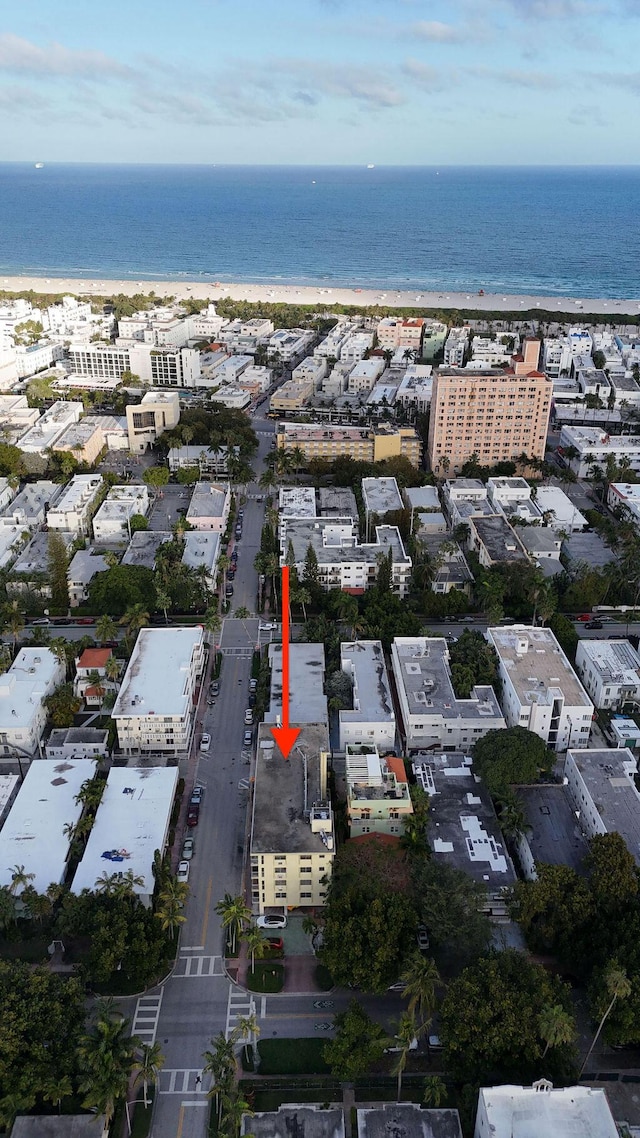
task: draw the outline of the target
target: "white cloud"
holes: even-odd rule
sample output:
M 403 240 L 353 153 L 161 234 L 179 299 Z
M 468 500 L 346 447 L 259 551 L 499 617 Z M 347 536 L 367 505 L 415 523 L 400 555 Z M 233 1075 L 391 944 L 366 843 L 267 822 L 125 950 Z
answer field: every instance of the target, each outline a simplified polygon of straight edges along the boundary
M 10 33 L 1 33 L 0 38 L 0 71 L 17 74 L 27 74 L 37 77 L 82 77 L 86 79 L 93 79 L 130 76 L 132 72 L 129 68 L 101 52 L 89 50 L 76 50 L 70 49 L 59 43 L 51 43 L 43 47 Z
M 445 44 L 449 43 L 454 44 L 462 42 L 470 38 L 471 32 L 466 28 L 436 21 L 420 20 L 409 26 L 409 34 L 418 39 L 432 42 Z

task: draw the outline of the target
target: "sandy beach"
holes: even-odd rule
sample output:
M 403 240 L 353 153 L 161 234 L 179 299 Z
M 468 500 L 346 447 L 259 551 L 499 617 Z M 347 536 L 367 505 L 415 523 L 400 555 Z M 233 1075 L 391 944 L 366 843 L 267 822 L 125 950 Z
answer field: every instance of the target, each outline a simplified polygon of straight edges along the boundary
M 82 295 L 98 295 L 147 293 L 154 291 L 156 295 L 215 300 L 223 297 L 238 300 L 275 303 L 372 306 L 377 304 L 389 308 L 414 308 L 424 313 L 432 309 L 472 309 L 490 311 L 518 312 L 539 308 L 550 311 L 609 315 L 615 317 L 640 314 L 640 300 L 619 300 L 513 294 L 479 294 L 475 292 L 426 292 L 348 288 L 341 285 L 306 286 L 274 284 L 240 284 L 196 281 L 118 280 L 46 277 L 0 277 L 0 290 L 15 291 L 33 290 L 37 292 Z

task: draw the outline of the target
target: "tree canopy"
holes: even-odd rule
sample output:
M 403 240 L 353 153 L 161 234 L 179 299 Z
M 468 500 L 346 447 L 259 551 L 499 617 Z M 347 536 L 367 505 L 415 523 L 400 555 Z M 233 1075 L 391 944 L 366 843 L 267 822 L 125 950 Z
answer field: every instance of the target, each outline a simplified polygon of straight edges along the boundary
M 382 1058 L 387 1040 L 387 1035 L 383 1027 L 372 1019 L 358 1001 L 353 998 L 346 1011 L 337 1014 L 334 1019 L 335 1037 L 324 1046 L 323 1055 L 330 1067 L 333 1075 L 342 1080 L 352 1080 L 366 1073 L 373 1064 Z
M 488 789 L 493 796 L 498 796 L 513 785 L 537 782 L 541 772 L 550 771 L 553 764 L 554 756 L 547 748 L 542 738 L 525 728 L 517 726 L 512 728 L 491 730 L 474 744 L 473 763 L 474 771 L 483 778 Z
M 136 605 L 141 604 L 152 610 L 156 608 L 156 598 L 153 572 L 149 568 L 138 566 L 118 565 L 95 575 L 89 586 L 89 602 L 92 612 L 120 617 L 129 609 Z

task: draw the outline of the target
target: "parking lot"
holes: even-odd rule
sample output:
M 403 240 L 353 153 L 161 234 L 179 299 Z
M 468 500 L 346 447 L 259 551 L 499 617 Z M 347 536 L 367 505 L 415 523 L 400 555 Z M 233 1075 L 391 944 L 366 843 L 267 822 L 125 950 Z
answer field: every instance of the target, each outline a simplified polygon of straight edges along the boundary
M 191 497 L 192 491 L 190 487 L 169 484 L 160 491 L 163 497 L 157 496 L 149 515 L 149 529 L 153 531 L 170 531 L 182 512 L 186 514 Z

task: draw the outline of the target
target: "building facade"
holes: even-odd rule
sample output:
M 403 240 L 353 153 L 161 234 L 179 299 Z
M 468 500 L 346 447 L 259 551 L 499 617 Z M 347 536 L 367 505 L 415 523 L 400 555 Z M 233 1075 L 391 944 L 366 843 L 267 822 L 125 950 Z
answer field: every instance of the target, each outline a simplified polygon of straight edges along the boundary
M 178 628 L 144 628 L 140 630 L 112 712 L 116 725 L 120 750 L 127 754 L 138 754 L 152 752 L 175 754 L 188 752 L 193 735 L 195 706 L 194 697 L 197 683 L 203 672 L 205 662 L 203 628 Z

